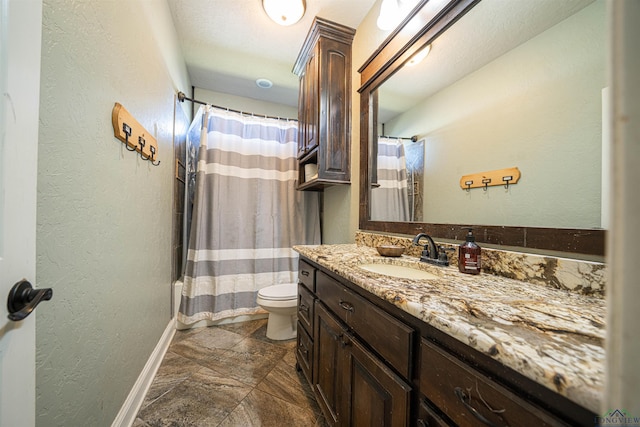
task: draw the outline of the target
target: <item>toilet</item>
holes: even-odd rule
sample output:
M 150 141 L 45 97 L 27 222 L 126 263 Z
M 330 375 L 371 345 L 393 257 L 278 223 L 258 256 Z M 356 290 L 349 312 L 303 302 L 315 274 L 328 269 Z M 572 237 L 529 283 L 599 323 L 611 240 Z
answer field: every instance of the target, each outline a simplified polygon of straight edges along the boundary
M 297 284 L 282 284 L 269 286 L 259 290 L 257 300 L 257 304 L 269 313 L 267 324 L 267 328 L 266 337 L 272 340 L 288 340 L 296 337 L 297 331 L 297 321 L 296 317 L 297 305 Z

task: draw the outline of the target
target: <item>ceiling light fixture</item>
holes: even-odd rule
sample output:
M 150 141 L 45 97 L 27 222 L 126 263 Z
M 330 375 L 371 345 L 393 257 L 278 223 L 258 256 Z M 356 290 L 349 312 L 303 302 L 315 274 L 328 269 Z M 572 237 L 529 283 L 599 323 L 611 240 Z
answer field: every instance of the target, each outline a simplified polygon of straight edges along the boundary
M 429 44 L 415 54 L 411 58 L 406 64 L 408 66 L 412 66 L 416 65 L 421 62 L 421 61 L 427 57 L 431 49 L 431 44 Z
M 382 0 L 380 8 L 380 12 L 377 20 L 377 24 L 378 28 L 384 31 L 388 31 L 394 29 L 399 23 L 401 19 L 400 8 L 397 0 Z
M 281 25 L 286 26 L 293 25 L 301 19 L 305 12 L 305 0 L 262 0 L 263 7 L 268 16 L 275 22 Z

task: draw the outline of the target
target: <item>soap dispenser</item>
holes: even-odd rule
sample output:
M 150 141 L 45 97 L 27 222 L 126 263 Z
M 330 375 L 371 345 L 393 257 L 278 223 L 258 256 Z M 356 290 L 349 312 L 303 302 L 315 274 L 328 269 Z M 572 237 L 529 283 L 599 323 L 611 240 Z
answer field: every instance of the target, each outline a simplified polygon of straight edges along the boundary
M 468 228 L 468 230 L 465 243 L 459 246 L 458 255 L 458 264 L 460 272 L 470 274 L 479 274 L 481 267 L 481 248 L 475 242 L 475 237 L 473 234 L 472 228 Z

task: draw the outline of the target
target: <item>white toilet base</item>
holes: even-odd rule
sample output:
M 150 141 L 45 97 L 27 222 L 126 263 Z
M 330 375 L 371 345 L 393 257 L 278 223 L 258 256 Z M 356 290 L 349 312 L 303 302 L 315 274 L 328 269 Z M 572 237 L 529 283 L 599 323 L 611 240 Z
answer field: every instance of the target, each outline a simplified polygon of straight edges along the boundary
M 285 314 L 281 314 L 270 311 L 268 319 L 266 337 L 272 340 L 287 340 L 295 338 L 297 334 L 297 320 L 296 315 Z

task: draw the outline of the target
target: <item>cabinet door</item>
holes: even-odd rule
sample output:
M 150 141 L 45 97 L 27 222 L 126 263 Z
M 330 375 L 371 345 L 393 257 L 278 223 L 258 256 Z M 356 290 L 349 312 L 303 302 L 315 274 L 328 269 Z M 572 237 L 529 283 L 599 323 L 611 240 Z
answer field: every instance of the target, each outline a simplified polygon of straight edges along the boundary
M 303 157 L 306 152 L 306 128 L 305 124 L 307 121 L 306 115 L 307 111 L 306 106 L 306 74 L 304 74 L 300 77 L 299 84 L 298 111 L 298 140 L 297 144 L 298 148 L 297 153 L 297 158 Z
M 339 407 L 341 400 L 342 367 L 344 355 L 343 346 L 344 330 L 338 322 L 324 307 L 320 302 L 316 301 L 314 310 L 315 314 L 314 354 L 313 377 L 313 384 L 318 402 L 324 413 L 327 423 L 332 426 L 339 425 L 340 412 Z
M 305 69 L 305 76 L 304 80 L 305 90 L 305 116 L 304 120 L 305 134 L 305 142 L 304 140 L 305 153 L 308 153 L 318 145 L 318 124 L 319 116 L 318 112 L 319 108 L 319 92 L 318 69 L 318 57 L 317 52 L 318 48 L 316 47 L 310 56 L 309 60 Z
M 350 77 L 351 63 L 350 46 L 343 43 L 328 39 L 320 39 L 321 57 L 319 67 L 319 103 L 320 107 L 318 137 L 322 144 L 322 150 L 318 159 L 319 169 L 324 178 L 349 182 L 350 177 L 349 153 L 351 124 L 350 120 L 351 106 L 350 101 L 351 81 Z
M 399 427 L 409 425 L 409 405 L 411 388 L 400 377 L 395 374 L 381 361 L 365 348 L 354 338 L 348 337 L 345 341 L 345 353 L 346 359 L 343 374 L 341 378 L 343 382 L 343 409 L 340 418 L 340 425 L 352 427 Z

